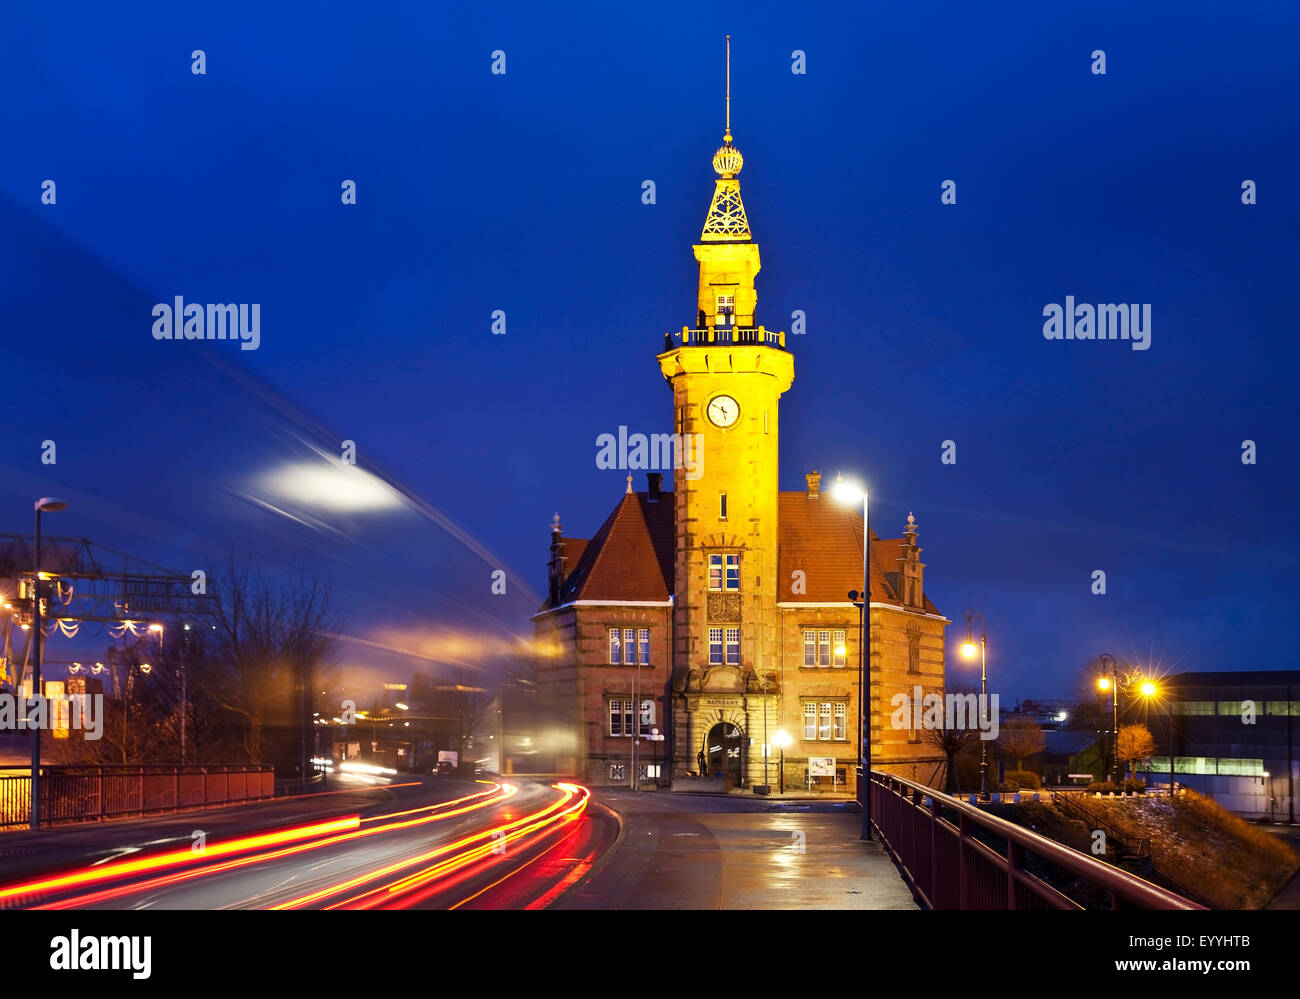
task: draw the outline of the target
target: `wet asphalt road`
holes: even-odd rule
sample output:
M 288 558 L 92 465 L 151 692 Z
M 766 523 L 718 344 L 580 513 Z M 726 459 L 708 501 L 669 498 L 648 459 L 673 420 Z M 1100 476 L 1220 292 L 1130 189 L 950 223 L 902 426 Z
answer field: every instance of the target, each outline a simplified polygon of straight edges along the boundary
M 594 800 L 619 814 L 623 827 L 618 843 L 553 907 L 575 909 L 919 909 L 899 873 L 879 844 L 859 841 L 861 814 L 826 805 L 788 806 L 736 797 L 600 790 Z

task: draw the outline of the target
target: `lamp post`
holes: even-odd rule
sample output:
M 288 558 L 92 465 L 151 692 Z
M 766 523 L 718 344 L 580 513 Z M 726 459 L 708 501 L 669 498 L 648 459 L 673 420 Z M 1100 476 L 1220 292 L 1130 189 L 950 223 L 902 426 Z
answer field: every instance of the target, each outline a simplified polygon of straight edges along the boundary
M 1110 769 L 1113 782 L 1119 784 L 1117 748 L 1118 704 L 1119 685 L 1116 658 L 1108 653 L 1103 653 L 1098 658 L 1104 669 L 1109 662 L 1110 676 L 1103 674 L 1097 681 L 1098 687 L 1103 693 L 1109 690 L 1112 694 L 1113 718 L 1110 743 L 1112 760 Z
M 982 713 L 988 711 L 986 655 L 986 627 L 985 620 L 981 612 L 972 609 L 966 612 L 965 617 L 967 628 L 966 640 L 961 647 L 962 654 L 968 659 L 973 659 L 977 650 L 979 652 L 981 664 L 981 694 L 980 709 Z M 980 765 L 981 783 L 980 795 L 983 800 L 989 799 L 987 748 L 987 740 L 981 738 L 981 761 Z M 978 650 L 972 639 L 972 620 L 976 616 L 980 617 L 981 631 Z
M 863 511 L 863 586 L 860 605 L 859 726 L 859 778 L 857 782 L 857 794 L 862 812 L 861 840 L 870 841 L 872 837 L 870 803 L 871 760 L 870 715 L 868 707 L 870 691 L 869 609 L 870 605 L 869 568 L 869 497 L 867 489 L 845 482 L 839 474 L 831 493 L 840 502 L 851 505 L 861 502 Z M 858 605 L 858 590 L 849 592 L 849 599 Z
M 43 643 L 43 626 L 41 618 L 41 580 L 40 575 L 41 517 L 42 512 L 58 512 L 67 508 L 66 501 L 52 497 L 43 497 L 35 502 L 34 571 L 35 575 L 33 592 L 34 626 L 33 697 L 42 697 L 41 667 Z M 40 768 L 40 726 L 32 726 L 31 738 L 30 805 L 30 826 L 34 831 L 40 828 L 39 772 Z
M 784 729 L 780 729 L 773 735 L 773 740 L 779 749 L 779 769 L 778 774 L 779 792 L 782 796 L 784 792 L 784 752 L 787 746 L 791 744 L 792 738 Z

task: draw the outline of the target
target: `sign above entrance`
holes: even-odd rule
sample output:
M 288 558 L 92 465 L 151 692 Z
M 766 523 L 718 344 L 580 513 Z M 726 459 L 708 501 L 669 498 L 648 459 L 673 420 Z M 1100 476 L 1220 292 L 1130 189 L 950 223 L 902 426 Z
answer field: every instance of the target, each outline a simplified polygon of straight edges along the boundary
M 702 702 L 703 706 L 718 707 L 740 707 L 743 699 L 738 695 L 733 696 L 713 697 L 703 697 Z

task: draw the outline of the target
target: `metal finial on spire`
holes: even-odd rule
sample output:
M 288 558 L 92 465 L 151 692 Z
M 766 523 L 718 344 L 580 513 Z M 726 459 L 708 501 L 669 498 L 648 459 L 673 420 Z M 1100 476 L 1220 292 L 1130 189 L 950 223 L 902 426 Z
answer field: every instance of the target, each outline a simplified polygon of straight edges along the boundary
M 730 131 L 730 37 L 728 33 L 726 37 L 726 101 L 725 105 L 726 111 L 725 141 L 729 143 L 733 140 Z

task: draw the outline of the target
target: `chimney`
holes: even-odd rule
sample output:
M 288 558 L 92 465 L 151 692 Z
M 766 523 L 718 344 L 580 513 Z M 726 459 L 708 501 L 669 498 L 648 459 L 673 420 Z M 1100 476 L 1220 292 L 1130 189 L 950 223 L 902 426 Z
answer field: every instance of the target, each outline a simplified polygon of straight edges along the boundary
M 808 494 L 808 499 L 818 499 L 820 495 L 819 490 L 821 475 L 820 471 L 813 471 L 806 474 Z
M 926 565 L 919 562 L 919 555 L 922 550 L 916 543 L 917 527 L 913 515 L 909 513 L 904 531 L 904 539 L 898 560 L 900 584 L 904 606 L 911 608 L 924 608 L 923 586 L 923 571 Z
M 661 491 L 662 473 L 656 472 L 651 472 L 647 474 L 648 486 L 648 502 L 659 502 L 661 497 Z

